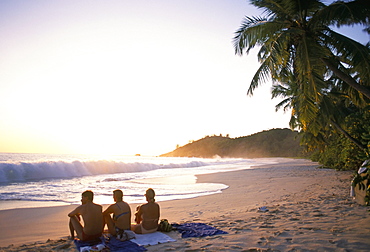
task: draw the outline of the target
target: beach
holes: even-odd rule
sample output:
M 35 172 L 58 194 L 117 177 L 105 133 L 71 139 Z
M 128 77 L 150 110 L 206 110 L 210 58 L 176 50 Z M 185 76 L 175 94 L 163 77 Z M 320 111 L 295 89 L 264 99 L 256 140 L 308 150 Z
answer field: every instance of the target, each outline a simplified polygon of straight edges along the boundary
M 220 193 L 188 199 L 159 202 L 161 209 L 161 217 L 177 223 L 190 222 L 202 222 L 227 232 L 227 234 L 196 238 L 182 238 L 177 231 L 166 233 L 177 241 L 147 247 L 148 251 L 316 251 L 370 251 L 370 216 L 369 207 L 359 206 L 350 196 L 350 185 L 353 172 L 320 169 L 318 164 L 308 160 L 279 158 L 277 163 L 244 170 L 201 175 L 197 176 L 197 182 L 208 183 L 221 183 L 230 186 Z M 72 241 L 68 240 L 68 214 L 76 205 L 30 208 L 0 211 L 1 228 L 0 233 L 0 251 L 76 251 Z M 266 211 L 259 211 L 259 207 L 265 207 Z M 137 204 L 131 204 L 132 212 Z

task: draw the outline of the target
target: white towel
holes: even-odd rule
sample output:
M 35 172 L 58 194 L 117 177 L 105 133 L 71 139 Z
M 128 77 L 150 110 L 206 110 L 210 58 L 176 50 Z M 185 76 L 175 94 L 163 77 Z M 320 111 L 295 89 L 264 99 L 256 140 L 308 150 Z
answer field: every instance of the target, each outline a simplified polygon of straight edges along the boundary
M 131 241 L 137 243 L 137 244 L 142 246 L 149 245 L 155 245 L 157 244 L 171 242 L 176 241 L 167 235 L 161 232 L 157 232 L 159 231 L 153 233 L 147 234 L 136 234 L 136 238 L 129 241 Z
M 85 252 L 100 251 L 105 250 L 108 248 L 103 244 L 97 244 L 99 245 L 89 246 L 81 247 L 80 250 L 80 252 Z

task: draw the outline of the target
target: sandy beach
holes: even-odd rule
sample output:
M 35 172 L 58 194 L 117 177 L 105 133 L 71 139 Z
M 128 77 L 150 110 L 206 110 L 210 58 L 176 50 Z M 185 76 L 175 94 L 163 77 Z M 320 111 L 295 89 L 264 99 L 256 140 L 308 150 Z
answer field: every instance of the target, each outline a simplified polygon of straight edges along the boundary
M 191 199 L 160 202 L 161 210 L 161 218 L 166 218 L 171 222 L 202 222 L 227 232 L 228 234 L 197 238 L 182 238 L 176 230 L 167 234 L 177 241 L 147 247 L 148 251 L 310 251 L 370 251 L 370 216 L 369 207 L 359 206 L 349 195 L 352 171 L 338 171 L 318 168 L 318 164 L 307 160 L 281 158 L 277 164 L 263 166 L 253 169 L 197 176 L 198 182 L 223 183 L 230 187 L 221 193 Z M 68 222 L 67 213 L 76 207 L 76 205 L 5 210 L 0 211 L 0 251 L 76 251 L 72 241 L 68 241 Z M 257 210 L 264 206 L 269 210 L 264 212 Z M 136 205 L 132 204 L 130 209 L 135 210 Z

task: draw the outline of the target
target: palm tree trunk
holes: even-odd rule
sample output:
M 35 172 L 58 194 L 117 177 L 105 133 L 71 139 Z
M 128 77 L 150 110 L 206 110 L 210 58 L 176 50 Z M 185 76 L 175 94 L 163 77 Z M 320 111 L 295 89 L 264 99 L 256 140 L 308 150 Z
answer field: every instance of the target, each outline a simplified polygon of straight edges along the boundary
M 321 58 L 322 61 L 327 65 L 330 70 L 334 72 L 335 75 L 352 87 L 370 99 L 370 89 L 365 86 L 358 84 L 356 80 L 355 80 L 350 76 L 346 74 L 343 72 L 329 60 L 324 58 Z
M 334 121 L 335 120 L 330 119 L 330 123 L 336 127 L 340 132 L 352 142 L 362 150 L 366 151 L 366 146 L 364 146 L 361 142 L 354 138 L 338 124 Z

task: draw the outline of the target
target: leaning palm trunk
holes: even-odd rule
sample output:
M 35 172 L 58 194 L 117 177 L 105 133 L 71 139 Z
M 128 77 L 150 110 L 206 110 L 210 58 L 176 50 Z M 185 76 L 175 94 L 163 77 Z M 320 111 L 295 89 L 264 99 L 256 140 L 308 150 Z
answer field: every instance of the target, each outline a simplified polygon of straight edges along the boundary
M 364 146 L 361 142 L 354 138 L 338 124 L 332 120 L 330 118 L 330 123 L 336 127 L 344 136 L 357 146 L 362 150 L 366 152 L 366 146 Z
M 321 60 L 325 63 L 328 68 L 339 78 L 352 87 L 370 99 L 370 89 L 365 86 L 359 84 L 350 76 L 341 71 L 340 69 L 327 59 L 322 58 Z

